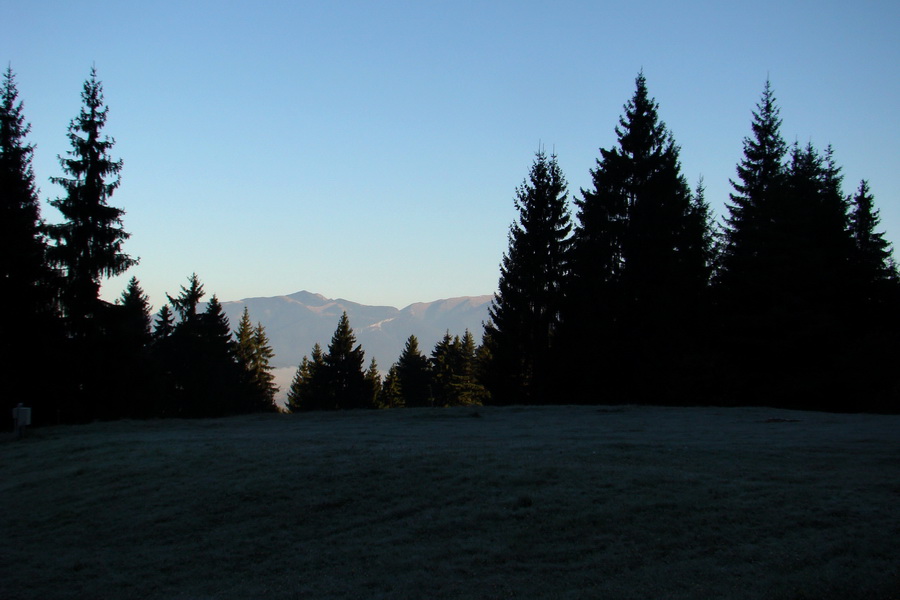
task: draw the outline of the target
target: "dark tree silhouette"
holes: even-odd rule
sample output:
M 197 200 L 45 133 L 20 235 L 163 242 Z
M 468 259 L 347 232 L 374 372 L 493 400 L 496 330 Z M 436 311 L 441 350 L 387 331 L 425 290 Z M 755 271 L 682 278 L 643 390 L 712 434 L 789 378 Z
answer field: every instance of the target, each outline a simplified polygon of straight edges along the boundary
M 773 308 L 783 304 L 772 297 L 782 292 L 775 273 L 781 269 L 783 221 L 780 215 L 787 191 L 787 145 L 782 137 L 780 111 L 770 82 L 766 81 L 762 96 L 752 114 L 751 135 L 743 140 L 744 155 L 737 167 L 738 180 L 731 180 L 733 191 L 725 220 L 720 268 L 717 273 L 718 320 L 724 356 L 719 365 L 723 402 L 749 402 L 765 388 L 778 394 L 782 379 L 774 375 L 773 369 L 784 364 L 783 359 L 770 360 L 774 338 L 780 325 L 775 324 Z
M 382 382 L 382 386 L 378 398 L 378 404 L 379 408 L 396 408 L 404 406 L 402 392 L 400 386 L 398 367 L 395 362 L 391 367 Z
M 205 293 L 203 286 L 195 272 L 190 276 L 188 288 L 181 286 L 181 293 L 176 299 L 167 294 L 169 302 L 179 314 L 181 322 L 186 323 L 193 323 L 197 316 L 197 308 Z
M 401 406 L 412 407 L 431 406 L 430 373 L 428 359 L 421 353 L 416 336 L 410 335 L 396 364 L 396 369 L 400 392 L 402 399 Z
M 150 343 L 152 338 L 151 327 L 151 308 L 148 297 L 141 287 L 137 277 L 132 277 L 129 282 L 119 301 L 124 310 L 122 311 L 125 321 L 124 325 L 127 331 L 127 335 L 131 338 L 134 346 L 142 348 Z
M 275 355 L 264 328 L 260 322 L 253 326 L 249 314 L 249 309 L 245 306 L 239 325 L 235 332 L 234 351 L 238 361 L 243 370 L 246 393 L 245 405 L 241 408 L 247 412 L 276 411 L 275 396 L 279 388 L 274 384 L 274 375 L 270 372 L 275 368 L 270 364 Z
M 467 330 L 462 339 L 458 336 L 451 337 L 449 332 L 436 344 L 430 359 L 433 402 L 435 406 L 458 406 L 483 404 L 487 398 L 487 393 L 483 386 L 475 379 L 475 360 L 476 346 L 471 332 Z
M 13 72 L 8 66 L 0 88 L 0 287 L 0 309 L 5 317 L 0 325 L 0 378 L 4 400 L 0 405 L 2 423 L 10 422 L 11 408 L 21 401 L 34 409 L 35 423 L 52 421 L 51 415 L 56 412 L 55 400 L 66 392 L 55 384 L 56 378 L 49 378 L 40 372 L 50 365 L 61 365 L 67 361 L 57 352 L 63 345 L 54 307 L 52 272 L 45 266 L 46 242 L 41 232 L 40 207 L 32 166 L 34 147 L 26 141 L 31 126 L 26 123 Z
M 111 402 L 103 408 L 103 418 L 131 417 L 144 418 L 154 416 L 157 397 L 164 391 L 160 386 L 162 379 L 152 359 L 151 307 L 148 298 L 136 277 L 132 277 L 116 305 L 105 308 L 107 322 L 105 338 L 107 347 L 102 364 L 105 370 L 104 376 L 114 395 Z
M 859 334 L 849 348 L 845 369 L 853 374 L 853 396 L 859 400 L 849 409 L 888 412 L 900 412 L 900 387 L 895 374 L 900 357 L 897 341 L 900 337 L 900 280 L 892 254 L 892 249 L 883 232 L 878 231 L 880 220 L 879 212 L 875 207 L 875 200 L 867 181 L 862 180 L 851 200 L 850 223 L 849 229 L 853 240 L 851 267 L 854 296 L 850 308 L 850 323 Z
M 85 84 L 81 95 L 83 104 L 80 114 L 70 123 L 68 136 L 72 147 L 65 158 L 59 158 L 65 176 L 50 179 L 64 188 L 65 196 L 49 202 L 64 216 L 65 222 L 48 226 L 48 232 L 56 244 L 49 249 L 50 262 L 62 270 L 63 278 L 61 300 L 71 333 L 77 337 L 89 336 L 92 319 L 103 309 L 99 297 L 101 279 L 121 274 L 138 261 L 122 251 L 123 242 L 131 236 L 122 229 L 123 210 L 109 205 L 109 200 L 120 183 L 121 160 L 114 160 L 110 154 L 115 141 L 102 133 L 108 114 L 108 107 L 104 105 L 102 84 L 98 79 L 94 68 Z
M 542 150 L 537 152 L 527 180 L 517 189 L 515 203 L 520 218 L 510 226 L 508 251 L 503 258 L 497 292 L 490 308 L 490 320 L 484 328 L 491 347 L 492 367 L 491 393 L 493 401 L 501 404 L 549 402 L 550 389 L 548 378 L 554 369 L 555 353 L 563 303 L 565 282 L 569 274 L 571 226 L 567 203 L 567 185 L 555 155 L 547 156 Z
M 363 369 L 364 353 L 360 345 L 356 345 L 356 339 L 345 311 L 340 319 L 323 360 L 322 376 L 323 380 L 323 387 L 328 395 L 329 401 L 326 408 L 339 409 L 371 408 L 371 394 L 368 388 Z
M 164 416 L 203 417 L 223 416 L 251 410 L 244 371 L 235 354 L 230 325 L 217 298 L 213 296 L 202 313 L 197 311 L 204 292 L 199 279 L 195 273 L 190 279 L 189 287 L 181 287 L 181 294 L 176 298 L 168 297 L 181 317 L 170 336 L 157 339 L 154 346 L 156 358 L 167 381 L 168 394 L 160 400 L 159 412 Z
M 382 385 L 382 381 L 375 358 L 372 358 L 368 368 L 365 373 L 366 390 L 367 399 L 364 405 L 368 408 L 375 408 L 380 406 L 379 397 Z
M 110 206 L 108 202 L 120 182 L 121 160 L 114 160 L 109 156 L 115 141 L 102 133 L 109 110 L 104 104 L 102 86 L 93 68 L 81 94 L 83 104 L 79 114 L 69 125 L 68 137 L 71 145 L 66 157 L 59 157 L 64 177 L 52 177 L 51 181 L 62 186 L 65 195 L 49 202 L 60 212 L 65 221 L 45 227 L 54 243 L 47 250 L 48 261 L 58 272 L 58 297 L 69 339 L 63 347 L 68 373 L 64 376 L 71 388 L 66 395 L 66 406 L 60 407 L 59 418 L 66 420 L 86 420 L 98 418 L 114 418 L 121 414 L 122 392 L 115 377 L 110 377 L 111 368 L 116 362 L 120 310 L 100 300 L 99 294 L 102 279 L 121 274 L 138 261 L 123 252 L 122 246 L 129 236 L 122 227 L 123 210 Z
M 251 371 L 255 352 L 254 335 L 254 328 L 249 315 L 249 308 L 245 305 L 241 318 L 235 331 L 235 340 L 234 345 L 235 353 L 238 359 L 247 371 Z
M 8 67 L 0 87 L 0 282 L 4 286 L 0 291 L 0 299 L 4 308 L 3 314 L 9 315 L 14 304 L 18 308 L 17 313 L 24 315 L 52 314 L 52 299 L 48 287 L 50 283 L 50 271 L 45 267 L 46 241 L 41 232 L 40 205 L 32 167 L 34 147 L 25 140 L 32 127 L 26 123 L 13 72 Z
M 174 316 L 168 304 L 164 304 L 157 315 L 157 319 L 154 325 L 153 336 L 154 340 L 165 339 L 173 333 L 174 329 Z
M 276 411 L 275 396 L 279 388 L 274 382 L 275 378 L 271 371 L 275 368 L 270 364 L 275 355 L 265 330 L 261 323 L 257 323 L 253 331 L 254 355 L 250 370 L 252 389 L 251 399 L 255 401 L 248 406 L 249 411 L 256 412 L 264 411 L 269 412 Z
M 777 260 L 772 243 L 769 225 L 775 218 L 780 200 L 784 194 L 786 173 L 785 164 L 787 146 L 780 132 L 781 123 L 780 112 L 770 82 L 766 81 L 762 97 L 753 113 L 752 136 L 745 138 L 743 143 L 744 155 L 737 168 L 738 180 L 730 180 L 735 192 L 730 195 L 731 203 L 727 207 L 729 214 L 725 221 L 721 279 L 737 294 L 750 293 L 759 282 L 761 272 L 765 272 L 767 265 Z
M 287 411 L 294 412 L 326 408 L 327 399 L 322 385 L 324 374 L 324 355 L 321 347 L 317 342 L 312 349 L 311 359 L 304 356 L 293 378 L 287 397 Z
M 877 231 L 881 221 L 879 211 L 875 207 L 874 197 L 866 180 L 862 180 L 851 201 L 850 230 L 854 245 L 853 266 L 861 292 L 866 301 L 879 304 L 891 298 L 891 291 L 897 285 L 897 271 L 892 255 L 892 246 L 885 238 L 885 233 Z
M 752 121 L 753 136 L 744 140 L 744 157 L 739 166 L 725 231 L 725 246 L 717 281 L 724 360 L 720 368 L 726 395 L 742 403 L 764 397 L 771 403 L 802 408 L 838 408 L 845 403 L 852 380 L 843 365 L 848 345 L 857 334 L 848 318 L 848 303 L 853 296 L 851 267 L 853 250 L 846 200 L 841 189 L 842 177 L 830 146 L 822 155 L 810 144 L 788 148 L 781 137 L 779 111 L 768 81 Z
M 680 169 L 679 148 L 658 115 L 658 105 L 649 95 L 643 73 L 636 78 L 636 89 L 616 127 L 618 144 L 610 149 L 602 149 L 595 169 L 591 170 L 593 189 L 581 191 L 581 199 L 576 200 L 578 223 L 574 234 L 573 271 L 565 329 L 568 351 L 572 353 L 580 387 L 592 395 L 584 401 L 615 400 L 627 393 L 627 401 L 643 398 L 657 403 L 680 392 L 671 385 L 683 375 L 684 358 L 693 354 L 701 325 L 702 303 L 712 266 L 708 209 L 702 196 L 693 197 Z M 598 375 L 603 385 L 596 385 Z

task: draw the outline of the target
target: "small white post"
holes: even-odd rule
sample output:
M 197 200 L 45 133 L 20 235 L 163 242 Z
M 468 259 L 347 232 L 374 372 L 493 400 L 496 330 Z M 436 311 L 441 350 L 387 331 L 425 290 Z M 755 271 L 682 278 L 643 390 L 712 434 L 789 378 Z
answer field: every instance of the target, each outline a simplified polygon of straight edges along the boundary
M 26 407 L 20 402 L 12 411 L 14 422 L 16 438 L 21 439 L 25 434 L 26 427 L 31 424 L 31 407 Z

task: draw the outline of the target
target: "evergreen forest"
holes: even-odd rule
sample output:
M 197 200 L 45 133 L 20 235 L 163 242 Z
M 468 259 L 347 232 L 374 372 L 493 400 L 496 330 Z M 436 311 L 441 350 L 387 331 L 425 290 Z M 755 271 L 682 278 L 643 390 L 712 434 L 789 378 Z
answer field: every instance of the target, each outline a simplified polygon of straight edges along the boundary
M 722 217 L 712 215 L 702 179 L 691 184 L 681 172 L 680 149 L 641 73 L 615 127 L 616 144 L 599 150 L 588 188 L 571 192 L 556 156 L 539 149 L 513 200 L 519 217 L 510 226 L 497 289 L 483 332 L 448 332 L 433 348 L 423 350 L 412 334 L 396 362 L 383 371 L 365 356 L 344 313 L 325 349 L 318 343 L 300 361 L 282 409 L 276 404 L 271 347 L 265 328 L 245 311 L 236 327 L 229 323 L 215 294 L 208 297 L 196 273 L 155 313 L 136 277 L 112 304 L 99 298 L 104 279 L 125 273 L 139 261 L 126 251 L 125 211 L 112 203 L 124 166 L 104 128 L 109 110 L 97 72 L 92 69 L 81 91 L 82 107 L 68 127 L 69 149 L 59 159 L 61 176 L 50 178 L 60 194 L 48 203 L 61 214 L 61 223 L 44 220 L 32 165 L 35 149 L 11 67 L 0 84 L 0 228 L 3 315 L 1 357 L 5 415 L 20 401 L 33 408 L 36 424 L 85 422 L 99 419 L 220 416 L 258 412 L 500 404 L 572 404 L 763 405 L 814 410 L 892 412 L 900 411 L 900 279 L 869 182 L 863 180 L 846 189 L 833 148 L 785 142 L 776 95 L 768 80 L 755 107 Z

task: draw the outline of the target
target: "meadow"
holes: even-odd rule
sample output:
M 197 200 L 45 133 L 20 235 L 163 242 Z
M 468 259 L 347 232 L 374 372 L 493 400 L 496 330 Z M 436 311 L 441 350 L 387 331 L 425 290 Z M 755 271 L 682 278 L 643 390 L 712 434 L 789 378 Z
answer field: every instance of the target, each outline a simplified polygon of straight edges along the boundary
M 0 438 L 0 597 L 7 599 L 106 598 L 191 599 L 286 598 L 560 598 L 781 598 L 900 599 L 900 416 L 831 414 L 758 408 L 563 407 L 557 406 L 359 411 L 202 420 L 128 421 L 33 429 L 24 439 Z

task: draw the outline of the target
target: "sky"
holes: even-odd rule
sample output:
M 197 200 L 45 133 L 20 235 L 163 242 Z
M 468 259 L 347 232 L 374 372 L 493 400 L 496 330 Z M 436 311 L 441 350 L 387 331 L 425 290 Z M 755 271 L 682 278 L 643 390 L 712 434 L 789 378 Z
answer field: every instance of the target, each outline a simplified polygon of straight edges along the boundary
M 362 303 L 403 307 L 411 303 L 495 292 L 509 226 L 517 217 L 513 201 L 540 147 L 557 154 L 573 200 L 588 183 L 600 149 L 615 145 L 615 128 L 642 69 L 663 120 L 681 147 L 682 171 L 693 187 L 702 175 L 713 211 L 722 218 L 755 107 L 768 77 L 783 117 L 782 133 L 788 142 L 833 147 L 849 195 L 864 177 L 870 182 L 888 239 L 900 244 L 900 40 L 900 2 L 699 2 L 365 1 L 157 1 L 0 0 L 0 58 L 13 68 L 35 150 L 34 168 L 42 202 L 63 193 L 49 178 L 62 175 L 58 159 L 68 151 L 67 126 L 80 110 L 82 85 L 95 65 L 110 111 L 105 133 L 117 141 L 111 155 L 124 161 L 121 184 L 109 203 L 125 210 L 126 252 L 141 259 L 126 275 L 104 282 L 103 297 L 117 299 L 131 276 L 137 276 L 156 310 L 196 272 L 209 293 L 224 301 L 309 291 Z M 58 223 L 60 215 L 47 204 L 43 218 Z

